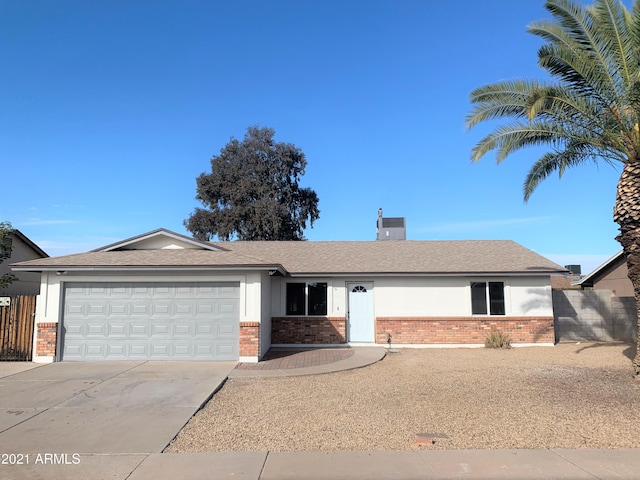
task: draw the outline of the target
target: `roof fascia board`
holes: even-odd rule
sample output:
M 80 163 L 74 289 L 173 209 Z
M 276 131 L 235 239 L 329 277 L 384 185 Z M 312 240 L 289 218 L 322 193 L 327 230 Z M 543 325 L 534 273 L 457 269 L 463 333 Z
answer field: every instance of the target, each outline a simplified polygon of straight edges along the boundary
M 284 276 L 289 276 L 283 266 L 271 265 L 220 266 L 120 266 L 97 266 L 93 267 L 83 266 L 68 266 L 60 265 L 53 267 L 12 267 L 12 271 L 21 272 L 119 272 L 142 271 L 240 271 L 263 271 L 276 272 Z
M 427 272 L 422 273 L 417 272 L 386 272 L 382 273 L 378 272 L 371 272 L 329 273 L 289 273 L 289 277 L 293 278 L 300 277 L 350 277 L 357 276 L 396 277 L 400 276 L 405 277 L 493 277 L 516 276 L 522 277 L 560 275 L 567 273 L 564 271 L 550 270 L 548 271 L 522 272 Z

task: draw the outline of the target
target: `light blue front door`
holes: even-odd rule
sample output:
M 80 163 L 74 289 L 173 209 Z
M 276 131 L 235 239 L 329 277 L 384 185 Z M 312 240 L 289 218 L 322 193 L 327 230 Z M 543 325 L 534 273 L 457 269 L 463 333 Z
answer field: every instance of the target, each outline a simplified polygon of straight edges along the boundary
M 348 342 L 374 343 L 375 339 L 373 299 L 373 283 L 369 282 L 362 283 L 347 283 L 348 297 Z

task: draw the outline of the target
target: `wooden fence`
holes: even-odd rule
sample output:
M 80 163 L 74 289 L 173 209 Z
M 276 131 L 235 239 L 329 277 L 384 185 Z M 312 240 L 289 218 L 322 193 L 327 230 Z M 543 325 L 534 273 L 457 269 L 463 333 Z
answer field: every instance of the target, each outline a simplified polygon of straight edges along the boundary
M 10 306 L 0 306 L 0 361 L 32 361 L 33 337 L 35 319 L 36 295 L 18 295 L 20 296 L 3 297 L 3 299 L 9 298 Z

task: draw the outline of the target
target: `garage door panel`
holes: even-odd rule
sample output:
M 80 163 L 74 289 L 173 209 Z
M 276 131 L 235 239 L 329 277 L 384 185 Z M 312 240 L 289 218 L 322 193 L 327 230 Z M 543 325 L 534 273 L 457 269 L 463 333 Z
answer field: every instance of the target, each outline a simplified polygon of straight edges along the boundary
M 168 317 L 173 314 L 172 307 L 171 303 L 164 301 L 160 303 L 152 303 L 152 309 L 154 317 L 163 316 Z
M 66 284 L 63 324 L 63 359 L 70 360 L 130 359 L 207 359 L 234 360 L 238 359 L 239 337 L 239 284 L 230 282 L 205 284 L 199 283 L 180 283 L 172 284 L 150 283 L 106 283 Z
M 186 315 L 191 316 L 195 313 L 194 310 L 194 305 L 188 303 L 184 303 L 180 302 L 181 303 L 176 303 L 174 309 L 174 315 L 177 316 L 181 316 Z
M 129 328 L 129 337 L 140 337 L 145 338 L 149 337 L 151 330 L 151 326 L 149 322 L 145 321 L 136 320 L 132 321 L 128 324 Z
M 238 306 L 235 302 L 224 301 L 217 304 L 218 309 L 217 313 L 221 316 L 234 315 L 238 315 Z
M 215 334 L 214 324 L 210 323 L 206 323 L 198 322 L 195 326 L 195 334 L 200 336 L 204 336 L 208 335 L 210 336 Z
M 128 357 L 147 358 L 149 355 L 149 345 L 137 343 L 132 344 L 127 344 L 125 349 L 127 358 Z
M 224 338 L 225 337 L 229 338 L 234 337 L 238 334 L 238 329 L 237 325 L 232 322 L 217 322 L 217 329 L 216 336 L 220 338 L 220 337 Z
M 173 325 L 173 338 L 180 337 L 185 337 L 190 338 L 194 336 L 195 325 L 188 323 L 181 324 L 175 323 Z
M 110 303 L 109 306 L 109 312 L 111 316 L 128 316 L 128 307 L 126 304 L 116 300 L 117 303 Z
M 126 323 L 122 323 L 108 322 L 107 336 L 111 338 L 119 337 L 126 338 L 128 333 L 128 326 Z
M 67 345 L 65 351 L 67 355 L 76 356 L 82 356 L 82 345 L 73 344 L 71 345 Z
M 107 345 L 104 343 L 88 343 L 86 346 L 86 356 L 106 357 Z
M 131 304 L 130 310 L 132 316 L 138 315 L 136 316 L 147 316 L 151 315 L 152 311 L 151 306 L 151 302 L 144 301 L 137 303 Z
M 152 322 L 150 326 L 151 328 L 151 336 L 155 338 L 166 338 L 170 336 L 170 332 L 171 324 L 167 322 Z
M 224 356 L 231 355 L 232 353 L 232 347 L 227 344 L 218 344 L 216 354 L 219 356 Z
M 86 331 L 85 335 L 88 337 L 96 336 L 101 337 L 107 337 L 108 324 L 102 323 L 89 322 L 86 326 Z

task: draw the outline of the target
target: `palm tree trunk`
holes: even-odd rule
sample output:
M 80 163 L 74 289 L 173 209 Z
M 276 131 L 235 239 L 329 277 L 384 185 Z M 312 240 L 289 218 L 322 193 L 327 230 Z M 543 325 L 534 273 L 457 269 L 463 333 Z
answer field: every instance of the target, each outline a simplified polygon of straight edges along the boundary
M 614 209 L 614 221 L 620 226 L 620 233 L 615 239 L 621 243 L 626 257 L 628 269 L 628 276 L 633 285 L 637 308 L 637 316 L 638 332 L 636 353 L 633 363 L 636 379 L 640 379 L 640 158 L 635 161 L 626 163 L 618 183 L 616 201 Z

